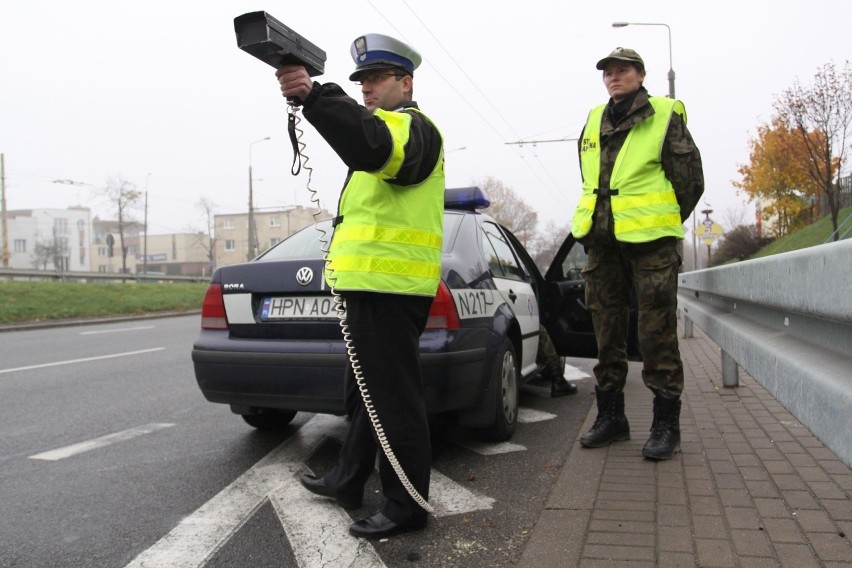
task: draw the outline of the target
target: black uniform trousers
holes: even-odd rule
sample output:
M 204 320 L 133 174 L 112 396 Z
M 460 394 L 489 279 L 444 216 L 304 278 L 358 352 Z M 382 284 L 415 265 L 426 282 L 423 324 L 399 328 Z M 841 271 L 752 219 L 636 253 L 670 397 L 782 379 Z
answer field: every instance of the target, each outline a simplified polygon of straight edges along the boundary
M 389 444 L 408 479 L 423 498 L 428 499 L 431 464 L 430 436 L 420 371 L 419 338 L 425 328 L 432 297 L 368 292 L 342 292 L 346 307 L 349 330 L 368 393 Z M 422 523 L 427 513 L 409 495 L 379 445 L 377 436 L 350 367 L 345 378 L 345 404 L 352 421 L 337 464 L 323 479 L 340 496 L 359 498 L 363 495 L 364 485 L 374 469 L 377 451 L 379 456 L 379 470 L 384 499 L 381 510 L 386 517 L 402 526 Z

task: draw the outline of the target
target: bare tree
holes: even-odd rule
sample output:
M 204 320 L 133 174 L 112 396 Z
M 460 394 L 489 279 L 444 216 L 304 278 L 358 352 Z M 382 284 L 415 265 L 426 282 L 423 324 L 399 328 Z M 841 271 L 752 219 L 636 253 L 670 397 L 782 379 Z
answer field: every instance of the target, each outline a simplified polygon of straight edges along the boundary
M 560 226 L 553 221 L 549 221 L 542 232 L 536 234 L 529 246 L 528 249 L 536 264 L 543 273 L 548 269 L 560 247 L 572 229 L 570 223 Z
M 196 206 L 201 212 L 201 217 L 204 222 L 206 227 L 205 231 L 193 231 L 196 235 L 197 243 L 206 251 L 210 264 L 211 269 L 215 267 L 215 253 L 216 241 L 214 232 L 215 220 L 216 204 L 209 198 L 203 196 L 196 202 Z
M 513 190 L 501 181 L 489 176 L 480 182 L 473 182 L 485 192 L 491 203 L 486 212 L 511 231 L 525 247 L 531 242 L 535 236 L 538 219 L 537 213 L 519 198 Z
M 722 213 L 721 226 L 728 231 L 732 230 L 737 227 L 748 224 L 754 219 L 748 219 L 750 211 L 745 205 L 733 208 L 728 208 Z
M 125 244 L 125 233 L 128 226 L 137 222 L 132 219 L 132 210 L 143 193 L 137 189 L 134 183 L 125 180 L 119 175 L 108 179 L 105 187 L 103 188 L 102 193 L 111 203 L 117 214 L 117 223 L 118 227 L 122 258 L 122 274 L 127 272 L 126 258 L 128 250 Z
M 49 264 L 57 271 L 62 264 L 62 248 L 58 240 L 54 238 L 53 239 L 36 242 L 31 255 L 31 260 L 35 269 L 47 270 Z
M 827 199 L 836 241 L 839 237 L 837 227 L 840 188 L 837 182 L 847 157 L 846 151 L 852 122 L 852 70 L 848 60 L 839 72 L 833 63 L 826 64 L 818 70 L 810 87 L 804 87 L 797 81 L 774 102 L 774 108 L 781 118 L 800 134 L 809 156 L 808 165 L 808 174 L 814 182 L 818 184 Z

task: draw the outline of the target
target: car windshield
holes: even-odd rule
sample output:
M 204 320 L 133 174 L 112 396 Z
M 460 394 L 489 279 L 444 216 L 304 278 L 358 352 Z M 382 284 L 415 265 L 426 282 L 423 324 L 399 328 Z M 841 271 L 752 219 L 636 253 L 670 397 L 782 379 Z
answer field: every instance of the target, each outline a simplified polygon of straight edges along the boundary
M 258 260 L 263 261 L 287 259 L 319 258 L 323 256 L 320 239 L 330 240 L 332 233 L 331 220 L 325 220 L 303 229 L 293 234 L 265 252 Z M 464 216 L 463 214 L 444 212 L 444 233 L 443 252 L 447 252 L 449 246 L 448 237 L 455 234 L 458 225 Z

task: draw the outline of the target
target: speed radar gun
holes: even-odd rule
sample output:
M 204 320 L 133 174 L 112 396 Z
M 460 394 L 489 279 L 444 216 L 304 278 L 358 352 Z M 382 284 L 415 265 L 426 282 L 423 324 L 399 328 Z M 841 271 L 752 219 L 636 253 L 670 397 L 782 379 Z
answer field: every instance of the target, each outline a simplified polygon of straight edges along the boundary
M 277 69 L 283 65 L 294 64 L 304 66 L 311 77 L 323 74 L 326 55 L 324 51 L 264 11 L 245 13 L 233 19 L 238 47 L 243 50 Z M 294 176 L 299 174 L 301 167 L 301 152 L 296 133 L 297 119 L 295 113 L 300 103 L 295 98 L 288 98 L 288 131 L 292 144 L 294 156 L 291 172 Z
M 261 11 L 244 14 L 235 18 L 234 23 L 238 47 L 264 62 L 277 69 L 284 65 L 292 64 L 304 66 L 311 77 L 323 74 L 326 56 L 324 51 L 267 13 Z M 389 445 L 369 395 L 350 334 L 342 299 L 334 289 L 335 278 L 332 271 L 328 269 L 328 279 L 335 302 L 348 357 L 368 414 L 382 450 L 405 488 L 414 500 L 428 512 L 433 512 L 432 508 L 411 484 Z M 297 100 L 290 98 L 288 102 L 288 129 L 294 152 L 294 160 L 291 174 L 298 175 L 304 157 L 305 167 L 309 173 L 307 189 L 311 192 L 313 201 L 321 213 L 316 191 L 310 187 L 310 170 L 304 150 L 305 144 L 300 141 L 301 131 L 297 127 L 296 111 L 300 105 Z M 329 240 L 324 230 L 317 227 L 326 257 L 326 267 Z
M 323 74 L 326 55 L 324 51 L 267 13 L 260 11 L 243 14 L 234 19 L 234 23 L 238 46 L 245 51 L 277 69 L 284 64 L 295 64 L 304 66 L 311 77 Z

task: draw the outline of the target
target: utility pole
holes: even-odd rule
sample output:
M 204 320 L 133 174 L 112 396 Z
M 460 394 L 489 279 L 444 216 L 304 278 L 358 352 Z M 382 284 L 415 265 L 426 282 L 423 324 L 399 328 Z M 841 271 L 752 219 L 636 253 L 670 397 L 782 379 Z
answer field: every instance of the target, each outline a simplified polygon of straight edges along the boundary
M 147 252 L 147 237 L 148 215 L 148 179 L 151 175 L 149 172 L 146 176 L 144 211 L 144 224 L 143 231 L 144 229 L 143 248 L 143 275 L 147 275 L 147 261 L 148 257 Z
M 4 268 L 9 267 L 9 255 L 7 217 L 6 203 L 5 182 L 5 161 L 4 154 L 0 153 L 0 208 L 2 216 L 2 264 Z
M 249 188 L 248 199 L 248 251 L 246 260 L 248 261 L 254 258 L 256 246 L 255 241 L 255 236 L 256 234 L 254 224 L 253 190 L 252 179 L 252 167 L 250 162 L 248 172 L 249 177 L 248 184 Z
M 258 251 L 257 233 L 255 223 L 253 199 L 252 149 L 253 145 L 270 139 L 272 137 L 268 136 L 261 139 L 254 141 L 249 144 L 248 189 L 248 248 L 246 261 L 250 261 L 256 256 Z

